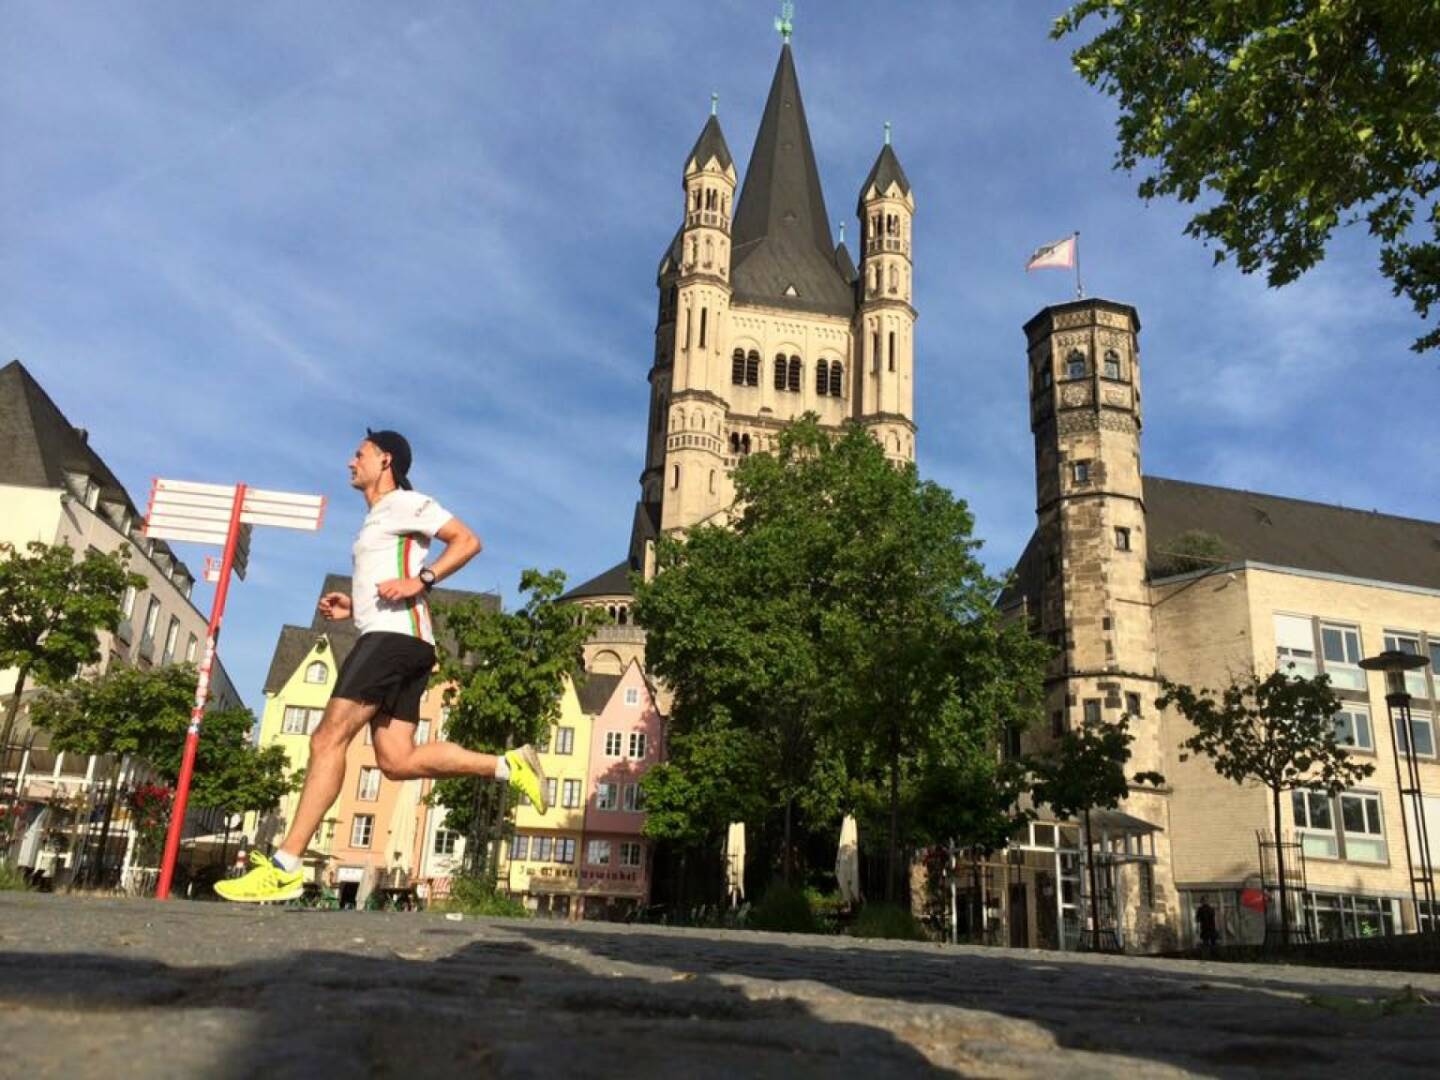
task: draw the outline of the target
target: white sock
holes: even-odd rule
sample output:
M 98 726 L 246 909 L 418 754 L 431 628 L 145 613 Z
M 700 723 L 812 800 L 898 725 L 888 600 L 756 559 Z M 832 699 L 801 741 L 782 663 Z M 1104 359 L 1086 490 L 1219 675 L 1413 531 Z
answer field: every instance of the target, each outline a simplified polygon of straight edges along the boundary
M 301 859 L 296 856 L 280 850 L 277 850 L 272 857 L 272 861 L 282 870 L 288 873 L 293 872 L 298 869 L 301 863 Z
M 509 763 L 505 756 L 501 755 L 497 757 L 495 774 L 495 778 L 499 781 L 508 781 L 511 771 Z

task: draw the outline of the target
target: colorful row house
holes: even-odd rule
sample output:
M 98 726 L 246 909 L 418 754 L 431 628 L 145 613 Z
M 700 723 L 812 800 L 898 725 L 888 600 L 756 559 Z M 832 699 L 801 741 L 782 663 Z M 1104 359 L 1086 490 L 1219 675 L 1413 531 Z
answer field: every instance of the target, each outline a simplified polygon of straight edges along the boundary
M 500 874 L 509 891 L 535 913 L 559 918 L 621 919 L 646 905 L 651 890 L 651 848 L 643 833 L 645 818 L 642 776 L 664 757 L 664 728 L 654 689 L 634 659 L 618 674 L 589 674 L 577 685 L 567 682 L 559 717 L 542 748 L 541 758 L 547 777 L 549 811 L 543 816 L 528 804 L 516 808 L 514 833 L 507 844 Z

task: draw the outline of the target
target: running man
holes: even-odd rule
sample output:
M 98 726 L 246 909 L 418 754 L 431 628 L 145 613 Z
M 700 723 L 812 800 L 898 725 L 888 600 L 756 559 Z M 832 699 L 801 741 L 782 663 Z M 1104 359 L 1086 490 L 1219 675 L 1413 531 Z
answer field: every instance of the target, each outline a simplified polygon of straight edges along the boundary
M 329 620 L 352 618 L 360 636 L 343 666 L 321 722 L 310 737 L 310 757 L 298 806 L 286 838 L 271 859 L 254 852 L 250 871 L 242 877 L 217 883 L 216 892 L 227 900 L 258 903 L 295 899 L 303 894 L 301 855 L 339 794 L 344 781 L 347 747 L 369 724 L 378 766 L 389 780 L 475 776 L 506 780 L 545 814 L 545 780 L 536 751 L 528 745 L 499 757 L 471 751 L 449 742 L 414 743 L 421 699 L 435 662 L 434 632 L 426 596 L 434 585 L 460 569 L 481 550 L 481 542 L 469 528 L 427 496 L 413 491 L 407 477 L 413 455 L 406 439 L 394 431 L 369 431 L 350 461 L 351 485 L 365 496 L 369 509 L 353 547 L 352 594 L 331 592 L 320 599 L 318 609 Z M 446 545 L 438 560 L 424 565 L 432 537 Z

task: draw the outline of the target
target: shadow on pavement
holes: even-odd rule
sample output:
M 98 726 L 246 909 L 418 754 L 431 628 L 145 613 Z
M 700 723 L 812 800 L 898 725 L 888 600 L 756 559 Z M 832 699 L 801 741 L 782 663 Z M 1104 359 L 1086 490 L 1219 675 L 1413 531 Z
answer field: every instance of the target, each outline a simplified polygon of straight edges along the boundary
M 816 1017 L 801 1002 L 752 999 L 703 975 L 669 983 L 594 973 L 519 940 L 470 940 L 477 932 L 438 926 L 415 934 L 418 945 L 388 957 L 323 950 L 297 951 L 278 959 L 193 967 L 98 952 L 0 952 L 0 1042 L 6 1075 L 200 1075 L 223 1078 L 313 1076 L 616 1076 L 914 1076 L 933 1071 L 920 1052 L 874 1025 L 829 1022 Z M 509 933 L 524 924 L 496 923 L 480 931 Z M 428 936 L 435 958 L 419 958 Z
M 513 932 L 534 941 L 564 942 L 598 955 L 667 967 L 705 977 L 728 974 L 775 980 L 808 979 L 863 997 L 978 1010 L 1040 1025 L 1064 1048 L 1152 1061 L 1209 1074 L 1246 1072 L 1348 1076 L 1358 1069 L 1382 1075 L 1420 1072 L 1433 1076 L 1440 1049 L 1435 1027 L 1440 1008 L 1420 1002 L 1395 1002 L 1405 979 L 1352 971 L 1328 984 L 1311 969 L 1284 968 L 1269 976 L 1224 965 L 1168 964 L 1135 957 L 1067 959 L 1064 954 L 971 950 L 761 934 L 710 936 L 694 932 L 635 927 L 619 932 L 534 922 L 518 925 Z M 1391 1013 L 1375 1003 L 1385 999 L 1396 1006 Z

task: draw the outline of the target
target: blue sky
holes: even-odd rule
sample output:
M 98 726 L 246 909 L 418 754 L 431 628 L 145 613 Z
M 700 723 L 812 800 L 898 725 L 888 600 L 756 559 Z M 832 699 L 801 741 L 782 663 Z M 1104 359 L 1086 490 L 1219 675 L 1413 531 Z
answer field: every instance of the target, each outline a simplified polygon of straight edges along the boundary
M 415 481 L 481 532 L 487 551 L 452 583 L 512 595 L 522 566 L 562 567 L 576 583 L 624 557 L 642 461 L 658 260 L 682 213 L 681 165 L 718 91 L 721 121 L 736 159 L 747 160 L 778 51 L 769 0 L 482 3 L 227 4 L 9 1 L 0 38 L 0 207 L 0 358 L 20 357 L 140 500 L 156 474 L 327 494 L 333 506 L 322 534 L 257 533 L 248 580 L 233 591 L 220 653 L 253 709 L 280 624 L 307 621 L 324 572 L 344 569 L 363 505 L 347 486 L 345 462 L 366 425 L 400 428 L 416 445 Z M 1375 271 L 1373 242 L 1351 229 L 1319 270 L 1280 292 L 1239 274 L 1182 234 L 1184 207 L 1138 200 L 1135 179 L 1112 171 L 1114 107 L 1071 72 L 1068 49 L 1046 35 L 1060 3 L 907 2 L 883 29 L 870 2 L 798 3 L 794 50 L 831 218 L 852 222 L 856 193 L 892 120 L 895 147 L 916 191 L 917 453 L 922 471 L 970 501 L 989 565 L 998 572 L 1015 560 L 1033 524 L 1034 492 L 1021 325 L 1042 307 L 1074 295 L 1065 272 L 1022 273 L 1033 248 L 1079 229 L 1086 290 L 1139 308 L 1145 387 L 1144 469 L 1149 473 L 1430 518 L 1439 517 L 1434 428 L 1440 389 L 1437 360 L 1407 351 L 1420 326 Z M 198 570 L 204 551 L 180 544 L 181 555 Z

